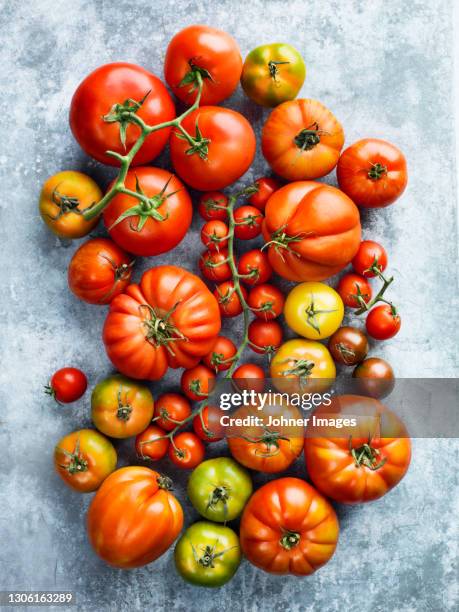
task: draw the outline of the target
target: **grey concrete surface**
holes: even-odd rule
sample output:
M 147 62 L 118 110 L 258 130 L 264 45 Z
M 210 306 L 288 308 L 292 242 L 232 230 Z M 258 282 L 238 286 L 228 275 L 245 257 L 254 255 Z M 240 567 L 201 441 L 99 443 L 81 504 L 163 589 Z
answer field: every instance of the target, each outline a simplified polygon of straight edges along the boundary
M 457 376 L 457 234 L 454 124 L 452 0 L 413 1 L 251 0 L 98 1 L 94 0 L 1 0 L 0 4 L 1 172 L 2 187 L 0 235 L 2 266 L 1 316 L 0 421 L 0 589 L 75 590 L 81 610 L 211 610 L 235 608 L 247 610 L 371 611 L 454 610 L 458 605 L 458 480 L 459 446 L 457 440 L 415 440 L 412 465 L 403 483 L 383 500 L 364 507 L 338 508 L 342 534 L 334 559 L 314 576 L 304 579 L 268 576 L 244 561 L 233 582 L 215 592 L 187 586 L 176 576 L 170 551 L 152 565 L 130 572 L 111 569 L 98 560 L 88 545 L 85 532 L 85 513 L 91 496 L 80 496 L 65 488 L 52 470 L 52 447 L 63 434 L 89 424 L 89 392 L 77 404 L 59 408 L 43 395 L 42 386 L 54 370 L 70 363 L 86 370 L 91 386 L 111 371 L 99 336 L 106 310 L 78 302 L 66 289 L 66 268 L 76 246 L 65 247 L 40 223 L 36 202 L 43 179 L 62 169 L 82 169 L 106 187 L 113 172 L 86 158 L 70 134 L 67 119 L 69 102 L 76 85 L 90 70 L 110 60 L 134 61 L 160 75 L 168 39 L 184 25 L 202 22 L 228 30 L 238 39 L 243 55 L 258 44 L 283 40 L 293 43 L 304 55 L 308 72 L 302 95 L 322 100 L 344 124 L 347 145 L 364 136 L 384 137 L 398 144 L 408 156 L 410 186 L 400 202 L 386 210 L 363 213 L 364 236 L 381 241 L 389 250 L 391 271 L 396 275 L 393 292 L 404 320 L 401 334 L 371 350 L 392 362 L 398 376 L 428 377 Z M 161 258 L 160 262 L 178 262 L 196 270 L 197 217 L 192 232 L 176 250 Z M 237 92 L 226 104 L 246 114 L 259 130 L 267 114 Z M 166 460 L 160 468 L 176 478 L 178 495 L 184 500 L 186 474 L 177 475 Z M 268 170 L 260 153 L 244 180 L 248 181 Z M 133 459 L 132 441 L 118 445 L 121 466 Z M 177 383 L 176 372 L 152 387 L 154 394 Z M 136 266 L 135 277 L 159 260 L 151 258 Z M 197 518 L 186 504 L 186 523 Z M 305 475 L 301 458 L 293 471 Z M 237 336 L 237 321 L 225 326 Z M 165 155 L 157 163 L 166 168 L 168 161 Z M 325 180 L 335 183 L 334 172 Z

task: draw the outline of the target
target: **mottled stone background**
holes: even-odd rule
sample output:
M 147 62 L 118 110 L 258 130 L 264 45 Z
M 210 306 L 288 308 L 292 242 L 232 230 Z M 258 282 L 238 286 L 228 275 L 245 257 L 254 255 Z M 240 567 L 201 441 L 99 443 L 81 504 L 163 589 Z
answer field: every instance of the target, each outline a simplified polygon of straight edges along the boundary
M 2 257 L 0 406 L 1 438 L 0 589 L 75 589 L 81 610 L 211 610 L 235 608 L 247 610 L 373 611 L 452 610 L 458 606 L 457 566 L 459 502 L 457 468 L 459 461 L 458 440 L 416 440 L 411 468 L 403 483 L 383 500 L 364 507 L 338 508 L 342 536 L 334 559 L 313 577 L 302 579 L 267 576 L 244 561 L 233 582 L 213 593 L 186 585 L 177 577 L 170 552 L 148 567 L 127 573 L 109 568 L 97 559 L 88 545 L 85 532 L 85 512 L 91 496 L 79 496 L 64 487 L 52 469 L 52 448 L 60 436 L 89 423 L 89 393 L 75 405 L 60 408 L 42 394 L 42 386 L 55 369 L 70 364 L 84 368 L 92 386 L 111 370 L 99 337 L 106 310 L 79 302 L 66 290 L 66 270 L 75 246 L 65 247 L 44 227 L 37 213 L 37 198 L 44 179 L 63 168 L 86 171 L 105 187 L 113 172 L 86 158 L 70 134 L 67 117 L 70 98 L 80 79 L 100 64 L 116 60 L 134 61 L 160 75 L 168 40 L 179 28 L 197 21 L 226 29 L 237 38 L 243 54 L 263 42 L 289 41 L 303 53 L 309 71 L 302 95 L 319 99 L 333 110 L 345 127 L 347 145 L 364 136 L 384 137 L 398 144 L 408 156 L 410 185 L 402 200 L 387 210 L 363 213 L 364 236 L 382 241 L 389 251 L 391 272 L 397 275 L 392 294 L 404 318 L 401 333 L 392 341 L 371 349 L 390 360 L 399 376 L 457 376 L 457 239 L 453 78 L 454 66 L 452 1 L 354 0 L 219 0 L 132 1 L 60 0 L 1 0 L 0 7 L 1 41 L 1 168 L 4 193 L 1 202 L 1 251 Z M 193 231 L 179 247 L 159 261 L 178 262 L 196 270 L 198 218 L 194 218 Z M 258 129 L 267 114 L 237 92 L 226 104 L 245 113 Z M 118 445 L 121 465 L 133 459 L 132 441 Z M 247 181 L 267 171 L 260 153 Z M 186 475 L 177 476 L 177 492 L 183 501 Z M 159 260 L 151 259 L 136 267 L 135 277 Z M 171 374 L 161 388 L 171 388 L 177 378 Z M 186 504 L 186 522 L 197 518 Z M 176 476 L 166 460 L 160 468 Z M 305 474 L 301 459 L 295 472 Z M 167 167 L 166 155 L 158 163 Z M 334 173 L 325 180 L 335 183 Z

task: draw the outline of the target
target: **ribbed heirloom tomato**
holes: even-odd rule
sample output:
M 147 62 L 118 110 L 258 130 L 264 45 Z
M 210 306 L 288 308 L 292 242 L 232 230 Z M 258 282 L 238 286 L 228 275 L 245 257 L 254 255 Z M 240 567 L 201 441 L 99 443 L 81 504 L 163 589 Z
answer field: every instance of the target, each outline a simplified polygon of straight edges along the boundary
M 87 524 L 89 540 L 95 551 L 103 560 L 113 566 L 121 568 L 134 568 L 148 564 L 163 554 L 170 546 L 179 534 L 183 524 L 183 512 L 180 504 L 170 492 L 171 483 L 169 479 L 146 467 L 131 466 L 117 470 L 106 480 L 93 499 L 88 509 Z
M 115 297 L 110 306 L 103 330 L 103 339 L 108 356 L 117 369 L 125 375 L 135 378 L 154 380 L 161 378 L 169 367 L 192 367 L 197 364 L 201 357 L 210 351 L 221 326 L 218 302 L 200 278 L 180 267 L 164 265 L 152 268 L 144 273 L 139 284 L 130 284 L 125 293 Z
M 349 263 L 359 249 L 361 232 L 359 211 L 355 204 L 344 194 L 336 188 L 318 182 L 300 181 L 285 185 L 271 196 L 266 206 L 263 227 L 263 235 L 268 247 L 267 251 L 271 265 L 278 274 L 289 280 L 298 282 L 308 280 L 323 280 L 337 273 Z

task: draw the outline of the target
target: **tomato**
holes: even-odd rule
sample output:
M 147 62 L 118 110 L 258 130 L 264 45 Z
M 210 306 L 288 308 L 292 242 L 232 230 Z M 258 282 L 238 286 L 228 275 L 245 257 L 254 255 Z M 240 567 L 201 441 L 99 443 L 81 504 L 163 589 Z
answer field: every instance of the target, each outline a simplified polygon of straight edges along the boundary
M 390 304 L 385 304 L 374 307 L 368 314 L 366 320 L 366 328 L 369 335 L 378 340 L 386 340 L 396 335 L 401 327 L 401 319 L 394 305 Z
M 193 188 L 204 191 L 216 190 L 221 189 L 233 183 L 243 175 L 249 168 L 255 156 L 256 141 L 254 132 L 248 121 L 239 113 L 230 109 L 211 106 L 203 106 L 193 112 L 184 119 L 181 125 L 196 142 L 190 143 L 179 130 L 174 130 L 170 139 L 170 155 L 173 166 L 180 177 Z
M 143 196 L 147 199 L 141 202 L 135 197 L 121 193 L 115 196 L 103 212 L 104 223 L 112 239 L 129 252 L 142 256 L 157 255 L 171 250 L 181 242 L 189 228 L 192 217 L 192 204 L 190 196 L 181 181 L 171 173 L 160 168 L 140 167 L 128 172 L 125 181 L 126 188 Z
M 178 467 L 185 469 L 193 469 L 203 461 L 205 454 L 205 448 L 202 442 L 196 434 L 191 432 L 183 432 L 175 436 L 174 443 L 169 446 L 168 453 L 170 460 Z
M 245 253 L 240 257 L 238 265 L 238 272 L 242 281 L 247 285 L 254 286 L 265 283 L 272 277 L 272 269 L 267 254 L 258 248 Z
M 287 477 L 268 482 L 253 494 L 245 508 L 241 520 L 240 533 L 242 550 L 250 563 L 271 574 L 291 574 L 299 576 L 311 574 L 329 561 L 335 551 L 339 534 L 339 524 L 335 511 L 328 501 L 309 484 L 299 478 Z
M 214 295 L 218 301 L 221 315 L 224 317 L 234 317 L 240 315 L 243 311 L 243 307 L 239 296 L 234 287 L 233 281 L 226 281 L 217 286 Z M 247 290 L 240 284 L 240 289 L 245 300 L 247 299 Z
M 358 391 L 368 396 L 375 398 L 381 398 L 385 397 L 391 393 L 395 385 L 395 379 L 393 370 L 390 364 L 386 361 L 380 358 L 368 358 L 361 362 L 354 370 L 352 375 L 356 380 Z
M 260 46 L 251 51 L 246 58 L 242 69 L 241 84 L 247 96 L 256 103 L 268 107 L 274 107 L 286 101 L 295 99 L 303 84 L 306 74 L 306 68 L 301 54 L 291 45 L 284 43 L 275 43 Z
M 211 388 L 215 379 L 215 375 L 211 369 L 201 364 L 199 364 L 190 369 L 184 370 L 181 379 L 181 387 L 184 394 L 190 399 L 194 401 L 198 401 L 208 396 Z
M 262 130 L 262 153 L 274 172 L 283 178 L 292 181 L 315 179 L 327 175 L 337 164 L 344 141 L 344 133 L 341 125 L 332 113 L 321 103 L 307 98 L 285 102 L 276 108 L 269 116 Z
M 153 416 L 154 406 L 153 396 L 147 387 L 120 375 L 113 375 L 98 383 L 93 390 L 91 397 L 91 416 L 96 428 L 104 434 L 113 438 L 126 438 L 134 436 L 143 431 L 150 423 Z
M 276 318 L 282 313 L 285 301 L 283 293 L 275 286 L 267 284 L 259 284 L 250 291 L 247 302 L 255 316 L 265 321 Z
M 42 188 L 39 201 L 39 212 L 44 222 L 53 233 L 64 239 L 76 239 L 87 235 L 98 224 L 99 216 L 87 222 L 81 214 L 94 203 L 98 202 L 102 197 L 102 192 L 95 182 L 87 175 L 74 171 L 62 171 L 48 178 Z
M 249 346 L 257 353 L 266 354 L 270 355 L 276 351 L 282 343 L 283 335 L 283 331 L 281 325 L 276 321 L 263 321 L 259 319 L 255 319 L 249 325 L 248 330 Z
M 158 78 L 139 66 L 129 63 L 120 62 L 103 65 L 96 69 L 83 80 L 73 95 L 70 110 L 70 125 L 73 135 L 86 153 L 104 164 L 118 166 L 119 162 L 116 158 L 107 154 L 107 150 L 124 155 L 131 149 L 140 135 L 140 128 L 129 120 L 129 115 L 136 115 L 148 125 L 154 125 L 173 120 L 175 116 L 175 106 L 166 88 Z M 170 132 L 170 127 L 165 127 L 149 135 L 135 156 L 132 165 L 142 165 L 155 159 L 166 145 Z M 121 124 L 115 120 L 115 115 L 128 115 L 128 119 Z
M 340 280 L 337 287 L 337 291 L 343 301 L 344 305 L 350 308 L 360 308 L 364 304 L 369 302 L 372 296 L 372 290 L 368 281 L 362 276 L 351 273 L 347 273 Z
M 194 508 L 206 519 L 217 522 L 225 522 L 233 520 L 239 517 L 253 490 L 251 478 L 248 472 L 235 461 L 228 457 L 219 457 L 204 461 L 191 473 L 187 487 L 188 496 Z
M 157 425 L 164 430 L 171 431 L 184 420 L 191 415 L 191 409 L 190 402 L 183 395 L 176 393 L 165 393 L 158 397 L 155 403 L 154 414 L 155 418 L 154 420 Z
M 365 277 L 373 277 L 377 276 L 378 272 L 382 272 L 386 269 L 388 260 L 386 251 L 379 243 L 369 240 L 361 241 L 358 251 L 352 260 L 352 266 L 357 273 Z
M 357 417 L 357 426 L 342 427 L 338 437 L 316 435 L 305 439 L 305 455 L 308 474 L 315 486 L 325 495 L 338 502 L 352 504 L 372 501 L 380 498 L 399 483 L 408 470 L 411 454 L 411 444 L 405 428 L 399 418 L 376 399 L 353 395 L 333 396 L 331 404 L 316 411 L 315 415 L 325 415 L 329 418 L 345 418 L 349 416 Z
M 228 217 L 227 209 L 229 201 L 227 196 L 220 192 L 213 191 L 204 193 L 200 196 L 198 206 L 198 211 L 201 217 L 206 221 L 217 220 L 226 221 Z
M 257 188 L 257 192 L 251 195 L 248 200 L 249 203 L 263 212 L 265 209 L 266 204 L 270 196 L 281 187 L 280 183 L 276 179 L 269 177 L 262 177 L 255 180 L 254 184 L 255 184 Z
M 340 188 L 346 194 L 359 206 L 368 208 L 385 207 L 396 201 L 405 190 L 407 183 L 407 167 L 406 160 L 402 152 L 395 146 L 385 140 L 368 138 L 358 141 L 346 149 L 340 157 L 337 168 L 337 177 Z
M 241 562 L 241 551 L 238 537 L 234 531 L 226 526 L 204 521 L 200 521 L 190 526 L 181 537 L 177 543 L 174 554 L 176 569 L 183 579 L 194 585 L 206 587 L 219 587 L 227 583 L 234 576 Z
M 359 212 L 354 203 L 344 194 L 331 186 L 315 182 L 303 181 L 289 184 L 276 191 L 270 198 L 266 206 L 263 227 L 263 235 L 268 247 L 269 260 L 275 271 L 286 279 L 298 282 L 309 280 L 323 280 L 337 273 L 349 263 L 359 249 L 361 232 Z
M 110 240 L 105 238 L 95 238 L 87 241 L 75 252 L 70 262 L 68 270 L 68 284 L 71 291 L 80 299 L 91 304 L 107 304 L 117 295 L 122 292 L 129 283 L 134 262 L 123 250 Z
M 225 249 L 217 251 L 210 251 L 208 250 L 203 252 L 199 260 L 199 267 L 202 275 L 208 280 L 219 282 L 226 281 L 232 277 L 231 269 L 228 263 L 228 251 Z
M 328 348 L 335 362 L 348 366 L 355 365 L 364 360 L 368 352 L 369 348 L 368 340 L 365 334 L 360 330 L 356 328 L 348 326 L 343 326 L 338 329 L 330 338 L 328 342 Z
M 53 397 L 58 403 L 71 403 L 81 398 L 85 392 L 87 387 L 87 377 L 81 370 L 71 367 L 65 367 L 55 372 L 51 378 L 50 382 L 45 388 L 45 392 Z
M 343 301 L 336 291 L 327 285 L 319 282 L 307 282 L 295 286 L 288 295 L 284 307 L 284 315 L 287 323 L 293 331 L 309 339 L 323 339 L 328 337 L 338 329 L 343 319 L 344 313 Z
M 215 370 L 215 372 L 226 370 L 230 368 L 234 357 L 237 353 L 237 349 L 234 343 L 228 338 L 224 336 L 218 336 L 212 349 L 203 359 L 203 363 L 209 368 Z
M 197 72 L 201 76 L 203 84 L 200 104 L 217 104 L 230 96 L 237 87 L 242 69 L 242 59 L 236 42 L 229 34 L 221 30 L 202 25 L 191 25 L 178 32 L 171 40 L 167 49 L 164 67 L 164 73 L 166 81 L 173 92 L 179 99 L 188 104 L 192 104 L 196 97 L 198 87 Z
M 233 380 L 235 380 L 238 387 L 242 390 L 253 390 L 257 392 L 262 392 L 265 384 L 265 374 L 263 369 L 258 365 L 251 363 L 246 363 L 237 367 L 234 371 L 232 375 Z
M 170 443 L 169 439 L 165 437 L 167 432 L 155 425 L 150 425 L 141 433 L 137 435 L 135 442 L 135 447 L 138 457 L 142 459 L 149 459 L 153 461 L 159 460 L 165 456 L 168 450 Z
M 180 504 L 170 491 L 171 483 L 169 479 L 146 467 L 130 466 L 119 469 L 107 479 L 94 497 L 89 507 L 87 521 L 89 540 L 95 551 L 104 561 L 115 567 L 126 568 L 140 567 L 153 561 L 164 553 L 176 539 L 183 525 L 183 512 Z
M 336 369 L 328 349 L 322 344 L 318 342 L 300 339 L 293 339 L 283 343 L 271 360 L 270 369 L 270 374 L 276 387 L 281 391 L 296 393 L 301 393 L 306 390 L 311 391 L 327 389 L 336 375 Z
M 68 434 L 59 441 L 54 450 L 54 463 L 56 471 L 65 483 L 76 491 L 85 493 L 95 491 L 107 477 L 115 470 L 117 461 L 117 454 L 110 441 L 97 431 L 88 429 L 84 429 Z
M 234 213 L 234 219 L 235 225 L 234 234 L 237 239 L 247 240 L 257 237 L 261 232 L 261 225 L 264 218 L 258 208 L 248 205 L 243 205 L 236 209 Z
M 212 220 L 204 224 L 201 230 L 201 240 L 205 247 L 206 247 L 211 251 L 218 251 L 221 249 L 226 249 L 228 242 L 228 238 L 229 228 L 225 222 L 218 220 Z
M 128 286 L 125 293 L 117 296 L 112 300 L 103 331 L 103 339 L 108 357 L 119 371 L 128 376 L 139 379 L 158 380 L 163 376 L 169 367 L 193 367 L 200 358 L 211 350 L 221 326 L 218 303 L 201 279 L 180 267 L 164 265 L 149 269 L 143 274 L 139 285 L 133 284 Z
M 194 431 L 199 438 L 205 442 L 211 443 L 212 442 L 216 442 L 222 439 L 214 432 L 219 429 L 219 425 L 218 418 L 220 413 L 219 409 L 212 406 L 205 406 L 201 412 L 194 417 L 192 423 Z

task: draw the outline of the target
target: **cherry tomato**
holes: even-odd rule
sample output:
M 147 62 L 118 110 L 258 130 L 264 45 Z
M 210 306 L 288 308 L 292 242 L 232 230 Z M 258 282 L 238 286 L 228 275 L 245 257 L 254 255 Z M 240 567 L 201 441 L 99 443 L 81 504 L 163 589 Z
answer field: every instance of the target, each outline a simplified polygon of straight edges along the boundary
M 154 411 L 155 423 L 164 430 L 169 431 L 173 430 L 179 422 L 187 418 L 191 413 L 191 407 L 189 402 L 183 395 L 176 393 L 164 393 L 157 398 Z
M 236 382 L 237 386 L 242 390 L 253 390 L 257 392 L 262 392 L 264 388 L 264 384 L 265 374 L 263 369 L 258 365 L 251 363 L 241 364 L 233 373 L 232 377 Z
M 235 225 L 234 234 L 236 238 L 244 240 L 252 239 L 260 235 L 262 222 L 264 218 L 258 208 L 248 205 L 243 205 L 236 209 L 234 213 L 234 217 Z
M 169 446 L 168 453 L 169 457 L 174 464 L 178 467 L 186 469 L 190 469 L 194 468 L 201 463 L 205 455 L 205 448 L 203 443 L 195 433 L 189 432 L 183 432 L 175 436 L 174 443 Z
M 194 431 L 199 438 L 208 443 L 220 441 L 222 438 L 213 433 L 218 424 L 218 419 L 220 411 L 216 408 L 212 406 L 205 406 L 201 413 L 195 416 L 192 423 Z M 212 429 L 209 429 L 209 423 L 213 424 Z
M 275 286 L 268 284 L 259 284 L 250 291 L 247 302 L 252 311 L 258 318 L 266 321 L 277 318 L 283 311 L 285 299 L 283 293 Z
M 265 207 L 268 200 L 273 193 L 278 190 L 281 186 L 279 182 L 273 178 L 269 177 L 262 177 L 255 180 L 255 184 L 258 188 L 258 191 L 249 197 L 248 202 L 253 206 L 264 212 Z
M 362 306 L 362 303 L 367 303 L 370 301 L 372 294 L 372 290 L 370 285 L 364 277 L 353 273 L 343 275 L 338 284 L 337 291 L 346 306 L 350 308 L 358 308 Z
M 203 252 L 199 260 L 199 267 L 202 274 L 207 280 L 221 282 L 229 280 L 232 276 L 232 272 L 227 260 L 228 256 L 228 252 L 225 248 L 219 251 L 211 251 L 207 250 Z
M 238 273 L 242 276 L 241 280 L 247 285 L 254 286 L 265 283 L 272 277 L 272 268 L 269 262 L 268 256 L 264 252 L 259 249 L 255 249 L 247 252 L 242 255 L 239 261 L 238 268 Z
M 390 394 L 395 385 L 395 379 L 393 370 L 390 364 L 381 358 L 373 357 L 364 360 L 355 368 L 352 375 L 357 381 L 358 391 L 368 396 L 378 399 L 382 398 Z
M 218 336 L 212 350 L 202 359 L 203 363 L 209 368 L 215 370 L 215 372 L 227 370 L 231 367 L 232 359 L 237 351 L 235 344 L 228 338 L 224 336 Z
M 209 251 L 218 251 L 227 247 L 228 243 L 228 234 L 229 230 L 227 224 L 219 220 L 212 220 L 204 224 L 201 230 L 201 240 L 205 247 L 207 247 Z
M 227 196 L 221 192 L 211 191 L 202 194 L 199 199 L 198 207 L 198 211 L 202 218 L 207 221 L 218 220 L 226 221 L 228 217 L 227 207 L 229 201 Z
M 365 359 L 369 349 L 368 340 L 365 334 L 360 330 L 356 328 L 348 326 L 343 326 L 338 329 L 330 338 L 328 342 L 328 347 L 335 362 L 349 366 L 356 365 Z
M 164 437 L 167 433 L 165 431 L 156 425 L 150 425 L 141 433 L 136 436 L 135 443 L 136 452 L 139 458 L 144 459 L 149 459 L 153 461 L 159 460 L 165 456 L 168 450 L 170 443 L 169 439 Z
M 55 372 L 51 378 L 49 385 L 45 386 L 45 392 L 53 397 L 58 403 L 70 403 L 75 401 L 82 397 L 86 390 L 87 386 L 87 377 L 81 370 L 71 367 L 65 367 Z
M 201 364 L 199 364 L 192 368 L 184 370 L 181 379 L 181 387 L 184 394 L 191 400 L 198 401 L 208 396 L 210 387 L 215 379 L 215 375 L 211 369 Z
M 239 296 L 234 287 L 233 281 L 226 281 L 217 286 L 214 294 L 219 304 L 220 312 L 223 317 L 235 317 L 242 313 L 243 309 Z M 247 290 L 241 284 L 241 291 L 245 300 L 247 299 Z
M 381 273 L 386 269 L 388 260 L 386 251 L 379 243 L 368 240 L 360 242 L 360 246 L 356 254 L 352 260 L 352 265 L 355 271 L 359 274 L 366 277 L 375 277 L 378 269 Z
M 249 345 L 256 353 L 272 355 L 277 350 L 281 344 L 283 339 L 283 331 L 281 325 L 276 321 L 263 321 L 259 319 L 255 319 L 250 324 L 248 330 Z
M 400 329 L 401 323 L 401 319 L 397 312 L 397 309 L 391 304 L 385 304 L 383 305 L 377 306 L 370 311 L 366 319 L 366 328 L 369 335 L 378 340 L 386 340 L 396 335 Z

